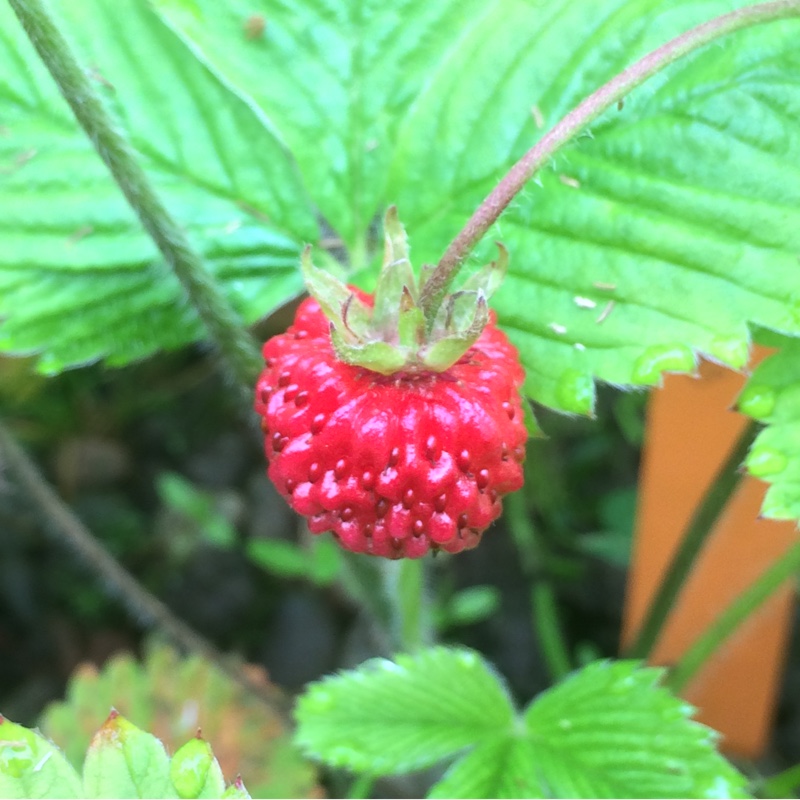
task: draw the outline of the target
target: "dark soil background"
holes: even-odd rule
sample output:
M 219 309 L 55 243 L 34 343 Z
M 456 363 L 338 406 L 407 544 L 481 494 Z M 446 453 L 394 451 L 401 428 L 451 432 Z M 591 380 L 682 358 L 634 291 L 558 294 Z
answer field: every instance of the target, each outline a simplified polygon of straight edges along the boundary
M 91 366 L 48 379 L 36 375 L 29 360 L 0 359 L 0 415 L 60 493 L 101 541 L 147 588 L 216 645 L 266 667 L 272 680 L 291 691 L 343 665 L 351 666 L 374 654 L 360 612 L 337 591 L 270 573 L 251 561 L 244 550 L 248 539 L 299 539 L 302 525 L 267 481 L 259 436 L 251 421 L 243 418 L 209 354 L 198 347 L 117 370 Z M 547 438 L 530 441 L 525 491 L 534 521 L 548 554 L 538 568 L 556 584 L 569 645 L 580 661 L 616 655 L 633 518 L 646 395 L 602 389 L 596 420 L 570 418 L 535 409 Z M 80 662 L 101 664 L 117 650 L 139 651 L 146 633 L 84 563 L 76 558 L 0 462 L 0 710 L 11 719 L 33 726 L 46 703 L 61 698 L 70 674 Z M 547 677 L 530 615 L 530 579 L 523 574 L 514 542 L 502 520 L 487 531 L 479 548 L 456 557 L 437 557 L 432 570 L 435 595 L 445 598 L 460 588 L 489 585 L 499 592 L 499 609 L 478 623 L 449 627 L 441 638 L 479 649 L 499 668 L 522 703 L 547 686 Z M 795 635 L 772 745 L 761 767 L 770 772 L 800 761 L 800 640 Z M 205 495 L 236 530 L 236 543 L 223 547 L 214 544 L 199 525 L 166 503 L 157 488 L 164 473 L 177 473 Z

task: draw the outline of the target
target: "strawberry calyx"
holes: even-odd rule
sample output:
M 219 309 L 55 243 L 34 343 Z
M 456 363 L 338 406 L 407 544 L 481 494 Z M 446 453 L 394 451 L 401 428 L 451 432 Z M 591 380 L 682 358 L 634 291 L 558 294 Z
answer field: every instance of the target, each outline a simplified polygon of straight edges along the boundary
M 480 336 L 489 320 L 488 299 L 500 284 L 507 270 L 508 256 L 506 249 L 498 242 L 499 257 L 478 270 L 456 291 L 446 296 L 432 318 L 427 318 L 420 301 L 427 280 L 433 272 L 433 266 L 423 265 L 418 283 L 409 258 L 406 232 L 398 217 L 396 206 L 391 206 L 384 217 L 384 257 L 372 304 L 368 303 L 353 289 L 328 272 L 313 266 L 310 244 L 302 253 L 301 264 L 306 286 L 330 322 L 332 343 L 339 359 L 346 363 L 386 375 L 402 372 L 445 371 L 462 357 Z

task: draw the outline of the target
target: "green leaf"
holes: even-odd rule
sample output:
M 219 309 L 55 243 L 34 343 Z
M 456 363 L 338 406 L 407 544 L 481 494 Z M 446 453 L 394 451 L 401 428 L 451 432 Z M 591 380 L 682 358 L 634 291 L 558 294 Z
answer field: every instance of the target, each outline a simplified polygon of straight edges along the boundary
M 501 604 L 500 592 L 496 587 L 487 585 L 468 587 L 452 595 L 439 615 L 438 624 L 440 628 L 474 624 L 487 618 L 497 612 Z
M 198 656 L 182 658 L 170 647 L 151 643 L 142 664 L 128 655 L 116 655 L 108 661 L 101 672 L 89 664 L 81 666 L 70 681 L 65 701 L 49 705 L 39 722 L 45 735 L 62 744 L 71 763 L 79 769 L 91 737 L 107 714 L 111 704 L 140 728 L 154 732 L 171 753 L 202 729 L 203 737 L 211 743 L 224 775 L 229 779 L 243 774 L 256 797 L 316 797 L 319 793 L 313 768 L 291 744 L 290 736 L 280 716 L 267 708 L 258 697 L 222 673 L 212 664 Z M 279 690 L 253 669 L 250 677 L 279 703 L 284 702 Z
M 353 266 L 362 267 L 373 221 L 380 217 L 387 203 L 386 182 L 399 127 L 405 115 L 465 30 L 476 27 L 483 3 L 478 0 L 403 0 L 390 4 L 352 0 L 331 4 L 310 0 L 283 6 L 264 0 L 229 0 L 222 5 L 212 0 L 155 0 L 155 5 L 218 74 L 264 113 L 295 155 L 307 187 L 324 217 L 350 250 Z M 247 40 L 242 27 L 252 14 L 262 15 L 267 24 L 262 36 Z M 408 206 L 400 206 L 400 218 L 404 218 Z
M 428 794 L 428 798 L 538 798 L 562 796 L 549 793 L 540 783 L 536 745 L 524 739 L 508 736 L 498 737 L 484 741 L 453 765 L 442 779 L 434 785 Z
M 4 209 L 0 227 L 0 351 L 38 354 L 38 368 L 50 374 L 72 365 L 103 358 L 110 364 L 122 364 L 164 348 L 175 348 L 204 336 L 198 318 L 97 156 L 29 44 L 7 3 L 0 6 L 0 63 L 10 67 L 0 70 L 0 174 L 0 207 Z M 154 186 L 247 321 L 262 317 L 302 288 L 297 262 L 302 241 L 317 241 L 317 226 L 293 163 L 278 138 L 269 131 L 262 117 L 209 73 L 142 0 L 56 0 L 50 5 L 107 102 L 134 145 Z
M 398 656 L 395 661 L 375 659 L 354 670 L 330 677 L 310 686 L 300 698 L 295 712 L 299 726 L 295 739 L 307 753 L 332 765 L 375 774 L 410 771 L 431 765 L 497 733 L 510 730 L 514 714 L 508 693 L 485 662 L 474 652 L 439 647 L 411 656 Z
M 0 715 L 0 798 L 79 798 L 83 796 L 80 778 L 63 754 L 50 742 L 36 733 L 6 719 Z
M 664 670 L 639 667 L 637 662 L 595 662 L 535 699 L 525 713 L 525 721 L 544 797 L 743 797 L 745 781 L 715 750 L 716 732 L 690 720 L 693 708 L 658 685 Z
M 476 261 L 488 256 L 494 239 L 503 241 L 510 252 L 509 275 L 492 303 L 521 354 L 528 374 L 527 391 L 536 400 L 567 412 L 592 413 L 595 378 L 621 385 L 654 385 L 664 371 L 692 371 L 699 352 L 736 367 L 746 363 L 751 321 L 792 333 L 800 332 L 800 275 L 795 259 L 800 247 L 800 106 L 798 21 L 765 25 L 730 36 L 677 63 L 597 120 L 589 132 L 564 150 L 515 201 L 475 254 Z M 465 4 L 459 0 L 406 0 L 390 5 L 347 0 L 332 7 L 313 0 L 278 9 L 265 1 L 234 0 L 221 9 L 213 0 L 157 0 L 157 6 L 211 67 L 266 114 L 296 155 L 310 194 L 349 248 L 352 262 L 361 267 L 371 224 L 387 204 L 396 203 L 407 228 L 416 264 L 435 260 L 497 180 L 559 117 L 610 77 L 662 42 L 711 16 L 745 4 L 726 0 L 578 0 L 542 5 L 523 0 Z M 268 25 L 260 39 L 242 43 L 242 23 L 253 11 L 263 15 Z
M 510 252 L 510 273 L 494 300 L 500 321 L 519 348 L 527 371 L 527 392 L 536 400 L 566 411 L 586 413 L 594 408 L 593 378 L 621 385 L 658 383 L 663 371 L 692 371 L 699 350 L 735 367 L 745 364 L 749 342 L 748 319 L 795 332 L 800 324 L 800 276 L 795 259 L 800 245 L 798 164 L 800 160 L 800 87 L 792 78 L 800 65 L 797 22 L 790 21 L 734 35 L 682 61 L 632 94 L 621 110 L 610 110 L 564 152 L 517 198 L 489 236 L 503 240 Z M 645 2 L 638 0 L 574 1 L 532 13 L 523 1 L 489 5 L 479 30 L 462 39 L 403 127 L 391 182 L 414 245 L 423 259 L 435 257 L 442 246 L 441 226 L 453 233 L 510 162 L 541 136 L 535 117 L 541 115 L 545 130 L 571 105 L 646 51 L 707 16 L 729 10 L 731 3 Z M 428 143 L 446 138 L 451 158 L 443 159 Z M 426 189 L 411 206 L 407 199 L 425 175 Z M 489 252 L 487 240 L 475 256 Z
M 114 711 L 94 736 L 87 752 L 83 772 L 84 789 L 89 797 L 104 798 L 163 798 L 178 797 L 171 784 L 169 759 L 162 743 L 152 735 L 141 730 Z
M 800 519 L 800 405 L 800 340 L 773 335 L 771 343 L 780 346 L 779 351 L 765 360 L 756 368 L 738 399 L 739 410 L 768 425 L 757 437 L 745 462 L 750 473 L 770 484 L 762 506 L 762 515 L 771 519 Z
M 225 790 L 225 784 L 221 768 L 213 754 L 210 744 L 198 735 L 183 745 L 173 756 L 170 763 L 170 778 L 179 798 L 219 798 Z

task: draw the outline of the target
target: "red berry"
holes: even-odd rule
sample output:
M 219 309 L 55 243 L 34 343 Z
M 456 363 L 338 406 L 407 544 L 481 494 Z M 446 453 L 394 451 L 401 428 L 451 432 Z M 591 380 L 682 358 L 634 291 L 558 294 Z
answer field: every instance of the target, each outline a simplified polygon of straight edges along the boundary
M 525 377 L 515 348 L 497 327 L 494 314 L 474 345 L 446 371 L 401 371 L 387 376 L 339 361 L 332 346 L 328 323 L 318 303 L 310 298 L 299 306 L 292 328 L 268 341 L 263 348 L 266 366 L 257 384 L 255 409 L 262 416 L 270 479 L 295 510 L 308 518 L 312 532 L 332 531 L 346 549 L 392 558 L 424 556 L 431 549 L 454 553 L 478 545 L 482 531 L 501 514 L 500 497 L 523 486 L 522 458 L 526 437 L 519 390 Z

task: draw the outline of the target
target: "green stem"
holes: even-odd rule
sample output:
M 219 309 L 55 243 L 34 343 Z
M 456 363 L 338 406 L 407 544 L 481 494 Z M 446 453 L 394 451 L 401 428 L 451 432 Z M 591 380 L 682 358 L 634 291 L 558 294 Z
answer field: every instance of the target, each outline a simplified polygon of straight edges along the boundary
M 747 425 L 725 462 L 720 469 L 692 518 L 679 546 L 651 603 L 635 641 L 625 655 L 634 658 L 645 658 L 652 650 L 659 637 L 667 618 L 695 563 L 696 559 L 714 528 L 715 524 L 730 498 L 742 480 L 741 466 L 758 431 L 757 423 L 751 421 Z
M 215 646 L 180 619 L 158 598 L 151 593 L 109 553 L 105 547 L 61 499 L 43 477 L 37 467 L 4 426 L 0 422 L 0 464 L 5 460 L 21 488 L 26 492 L 52 528 L 58 532 L 61 541 L 80 557 L 100 579 L 106 589 L 117 596 L 133 620 L 143 626 L 154 626 L 183 650 L 198 653 L 216 664 L 221 670 L 288 721 L 289 704 L 287 699 L 274 690 L 265 687 L 250 676 L 245 668 L 235 659 L 220 653 Z
M 263 364 L 257 348 L 238 315 L 220 290 L 199 256 L 193 249 L 183 231 L 161 202 L 138 163 L 131 145 L 113 123 L 85 72 L 40 0 L 8 0 L 42 60 L 52 75 L 78 121 L 92 142 L 128 201 L 169 266 L 175 273 L 223 357 L 235 381 L 249 396 L 257 375 Z
M 739 626 L 778 590 L 785 582 L 800 571 L 800 544 L 796 544 L 779 560 L 774 563 L 730 605 L 696 641 L 683 656 L 667 679 L 667 684 L 675 693 L 683 690 L 716 650 L 734 633 Z
M 797 764 L 775 775 L 765 779 L 761 783 L 758 795 L 769 798 L 781 798 L 796 797 L 796 791 L 800 786 L 800 764 Z
M 405 652 L 413 652 L 433 643 L 432 617 L 426 577 L 427 559 L 402 559 L 398 561 L 385 561 L 382 565 L 386 598 L 392 611 L 394 639 L 397 648 Z
M 564 117 L 513 166 L 476 210 L 446 250 L 426 285 L 421 298 L 422 307 L 428 319 L 435 314 L 450 283 L 469 254 L 527 182 L 565 145 L 590 123 L 648 79 L 674 62 L 721 37 L 747 27 L 787 18 L 800 16 L 800 0 L 778 0 L 750 6 L 716 17 L 680 35 L 653 51 L 613 78 L 584 100 Z
M 543 572 L 544 553 L 545 549 L 537 530 L 531 522 L 523 495 L 519 491 L 504 499 L 505 515 L 519 552 L 522 568 L 533 582 L 531 593 L 532 613 L 535 632 L 551 679 L 555 682 L 567 675 L 572 669 L 569 652 L 558 612 L 556 594 L 551 581 Z

